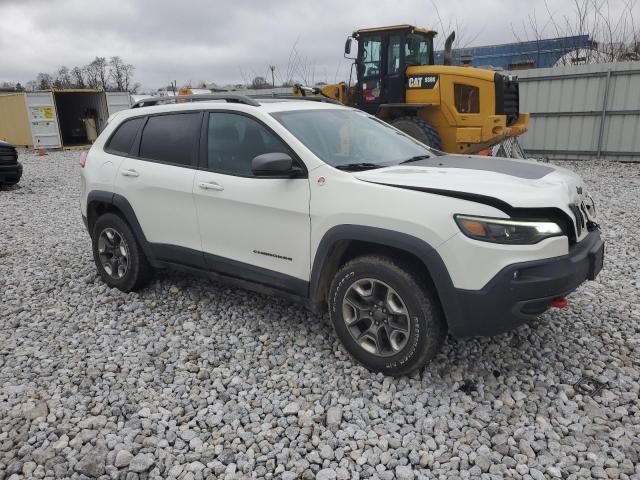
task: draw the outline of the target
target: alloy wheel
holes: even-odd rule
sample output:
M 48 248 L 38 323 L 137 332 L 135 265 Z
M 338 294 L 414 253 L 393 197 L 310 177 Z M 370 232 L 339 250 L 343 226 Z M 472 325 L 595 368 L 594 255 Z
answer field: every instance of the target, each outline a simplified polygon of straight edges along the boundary
M 359 346 L 369 353 L 382 357 L 387 357 L 401 352 L 408 342 L 411 329 L 411 320 L 405 303 L 397 292 L 391 287 L 380 280 L 369 278 L 365 278 L 356 281 L 347 289 L 342 305 L 343 318 L 352 337 Z
M 98 251 L 100 262 L 106 273 L 114 279 L 120 279 L 125 276 L 129 267 L 129 249 L 125 240 L 121 234 L 116 230 L 112 228 L 106 228 L 99 234 L 98 245 Z

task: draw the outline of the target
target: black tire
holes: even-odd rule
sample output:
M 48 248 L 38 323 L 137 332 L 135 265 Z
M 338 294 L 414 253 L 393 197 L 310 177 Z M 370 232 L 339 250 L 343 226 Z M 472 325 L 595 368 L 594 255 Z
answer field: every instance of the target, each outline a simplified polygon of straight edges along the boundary
M 17 155 L 6 155 L 0 154 L 0 164 L 5 165 L 12 165 L 17 163 L 17 159 L 18 159 Z
M 103 281 L 111 287 L 116 288 L 124 292 L 129 292 L 139 289 L 149 282 L 153 275 L 153 270 L 126 221 L 116 214 L 106 213 L 98 218 L 95 223 L 92 234 L 92 247 L 94 260 L 99 273 Z M 114 274 L 106 269 L 112 267 L 108 261 L 103 262 L 104 256 L 109 254 L 100 251 L 100 237 L 106 238 L 108 232 L 117 234 L 124 243 L 124 248 L 127 252 L 126 259 L 126 267 Z M 112 261 L 119 261 L 121 267 L 124 256 L 118 247 L 118 258 Z M 117 241 L 114 245 L 121 246 L 123 242 Z
M 404 116 L 396 119 L 391 122 L 391 125 L 428 146 L 438 150 L 442 150 L 440 134 L 430 125 L 419 117 L 411 116 Z
M 337 336 L 345 348 L 354 359 L 370 370 L 393 376 L 407 375 L 423 367 L 442 347 L 446 334 L 446 326 L 439 309 L 431 293 L 409 267 L 402 265 L 387 257 L 371 255 L 359 257 L 350 261 L 337 271 L 329 290 L 329 313 Z M 362 285 L 366 285 L 372 279 L 382 285 L 372 286 L 371 291 L 387 288 L 386 292 L 392 291 L 398 298 L 406 313 L 397 318 L 401 317 L 406 334 L 396 332 L 390 322 L 397 322 L 397 320 L 385 320 L 380 310 L 381 306 L 368 306 L 357 311 L 352 305 L 353 296 Z M 377 341 L 370 341 L 366 333 L 360 343 L 355 340 L 372 329 L 378 330 Z M 354 311 L 356 319 L 348 327 L 349 317 Z M 365 312 L 361 311 L 372 308 L 379 310 Z M 397 333 L 395 342 L 391 341 L 392 336 Z M 366 297 L 361 296 L 356 304 Z M 380 347 L 388 347 L 386 352 Z M 370 298 L 376 298 L 375 292 Z

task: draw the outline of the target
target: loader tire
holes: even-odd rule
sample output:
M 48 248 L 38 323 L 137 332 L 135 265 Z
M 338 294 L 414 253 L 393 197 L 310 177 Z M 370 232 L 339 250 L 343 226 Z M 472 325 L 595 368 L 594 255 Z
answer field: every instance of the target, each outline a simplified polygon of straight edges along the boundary
M 420 118 L 413 116 L 404 116 L 398 118 L 391 122 L 391 125 L 428 146 L 441 151 L 441 139 L 437 131 L 429 124 Z

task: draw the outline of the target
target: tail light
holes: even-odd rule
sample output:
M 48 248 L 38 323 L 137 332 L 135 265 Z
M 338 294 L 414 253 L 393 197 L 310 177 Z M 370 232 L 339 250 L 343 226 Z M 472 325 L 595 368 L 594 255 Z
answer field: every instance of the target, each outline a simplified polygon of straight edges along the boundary
M 82 168 L 86 167 L 84 166 L 86 165 L 88 152 L 84 151 L 86 152 L 82 152 L 79 159 L 79 163 Z

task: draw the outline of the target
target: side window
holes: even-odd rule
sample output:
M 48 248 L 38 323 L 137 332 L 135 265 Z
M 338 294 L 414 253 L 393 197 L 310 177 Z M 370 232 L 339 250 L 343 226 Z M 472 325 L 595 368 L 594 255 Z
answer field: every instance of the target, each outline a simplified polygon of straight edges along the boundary
M 140 126 L 144 120 L 144 117 L 139 117 L 137 118 L 131 119 L 124 122 L 119 126 L 109 140 L 105 147 L 105 151 L 115 154 L 122 155 L 128 155 L 132 146 L 134 140 Z
M 200 119 L 201 113 L 191 113 L 169 114 L 149 117 L 143 131 L 140 146 L 139 156 L 143 158 L 157 161 L 189 166 L 194 164 L 193 159 L 194 147 L 199 137 Z
M 223 173 L 241 176 L 253 176 L 251 166 L 253 158 L 264 153 L 290 153 L 289 149 L 283 141 L 260 123 L 246 116 L 237 114 L 220 112 L 220 113 L 209 113 L 207 165 L 209 169 Z
M 401 66 L 401 37 L 397 35 L 391 35 L 389 40 L 388 55 L 388 60 L 387 73 L 390 74 L 399 73 Z
M 381 46 L 382 42 L 380 37 L 373 37 L 364 41 L 362 45 L 363 51 L 363 56 L 362 60 L 364 69 L 364 77 L 380 75 L 381 59 Z

